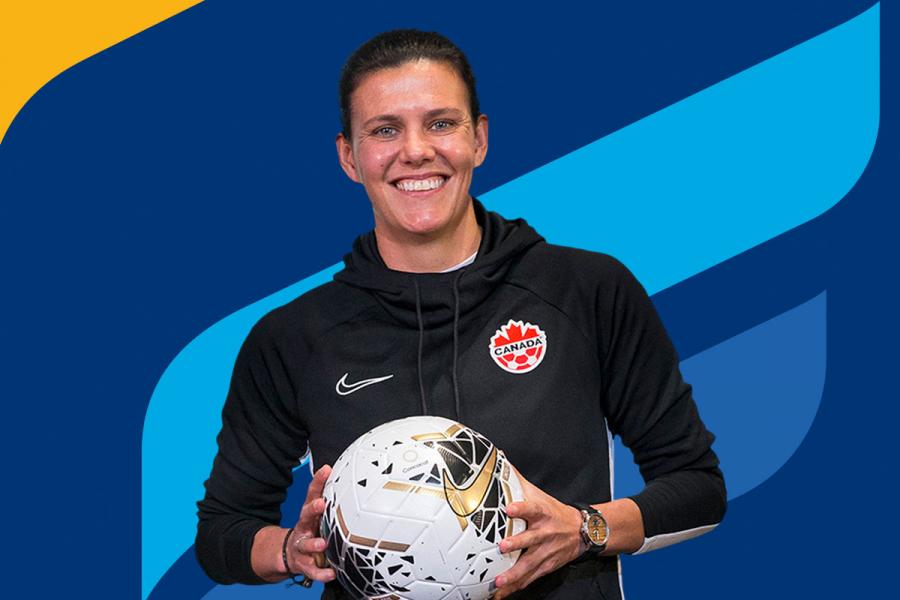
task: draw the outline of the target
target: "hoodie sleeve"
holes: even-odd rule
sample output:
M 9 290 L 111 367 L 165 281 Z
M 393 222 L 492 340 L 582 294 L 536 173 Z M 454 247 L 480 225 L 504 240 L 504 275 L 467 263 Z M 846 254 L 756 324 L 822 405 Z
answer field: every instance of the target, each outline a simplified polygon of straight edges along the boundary
M 723 518 L 726 507 L 726 492 L 718 459 L 711 447 L 714 437 L 705 427 L 699 416 L 690 385 L 683 381 L 676 352 L 649 297 L 641 285 L 625 267 L 618 263 L 616 283 L 598 300 L 607 306 L 600 308 L 600 339 L 606 350 L 603 355 L 604 401 L 610 428 L 632 451 L 646 484 L 644 490 L 631 498 L 640 507 L 645 531 L 644 545 L 635 553 L 645 552 L 700 535 L 714 528 Z
M 206 495 L 198 504 L 198 526 L 195 548 L 198 561 L 209 577 L 220 583 L 265 583 L 252 569 L 250 559 L 254 536 L 264 526 L 280 523 L 280 507 L 293 480 L 292 471 L 306 451 L 308 436 L 299 419 L 295 392 L 282 360 L 282 353 L 267 330 L 265 317 L 249 334 L 238 355 L 222 415 L 222 428 L 217 438 L 218 450 L 209 479 L 205 483 Z

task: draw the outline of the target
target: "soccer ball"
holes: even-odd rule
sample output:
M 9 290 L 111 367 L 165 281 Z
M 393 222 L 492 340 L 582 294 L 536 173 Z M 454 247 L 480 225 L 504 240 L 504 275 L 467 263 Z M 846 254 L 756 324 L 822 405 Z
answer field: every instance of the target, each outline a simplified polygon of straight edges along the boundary
M 438 599 L 483 600 L 495 590 L 494 578 L 517 562 L 519 551 L 501 555 L 498 545 L 500 540 L 526 530 L 523 520 L 509 518 L 504 510 L 508 502 L 523 500 L 522 486 L 502 451 L 473 429 L 441 417 L 411 417 L 386 423 L 362 435 L 340 455 L 324 488 L 326 509 L 321 521 L 321 534 L 328 542 L 326 557 L 344 588 L 356 598 L 410 600 Z

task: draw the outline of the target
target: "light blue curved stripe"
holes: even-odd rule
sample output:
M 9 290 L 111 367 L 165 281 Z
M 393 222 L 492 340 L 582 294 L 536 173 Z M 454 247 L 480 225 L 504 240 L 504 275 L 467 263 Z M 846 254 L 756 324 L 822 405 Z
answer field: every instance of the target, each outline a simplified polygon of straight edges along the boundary
M 244 600 L 248 599 L 261 600 L 287 600 L 320 598 L 325 586 L 317 581 L 312 587 L 305 589 L 296 585 L 279 584 L 258 586 L 246 585 L 218 585 L 214 587 L 202 597 L 202 600 Z
M 196 531 L 196 502 L 204 496 L 203 483 L 208 476 L 216 450 L 215 438 L 221 425 L 221 412 L 237 352 L 252 326 L 265 313 L 330 280 L 339 267 L 335 265 L 265 298 L 225 318 L 209 328 L 191 342 L 176 356 L 163 374 L 152 395 L 145 418 L 142 445 L 142 597 L 146 598 L 164 573 L 193 542 Z
M 628 264 L 652 294 L 819 215 L 839 201 L 863 171 L 874 145 L 878 126 L 879 10 L 877 6 L 836 28 L 484 195 L 487 205 L 502 214 L 526 217 L 551 242 L 612 253 Z M 142 453 L 142 592 L 145 599 L 164 572 L 193 543 L 196 506 L 215 451 L 214 438 L 220 424 L 219 416 L 236 351 L 253 322 L 266 311 L 327 280 L 338 269 L 336 265 L 213 325 L 184 349 L 171 364 L 152 395 L 145 423 Z
M 734 499 L 764 482 L 782 467 L 798 448 L 811 426 L 821 401 L 826 374 L 826 292 L 811 300 L 683 361 L 681 367 L 685 380 L 692 382 L 695 399 L 706 426 L 718 437 L 714 445 L 726 477 L 729 499 Z M 643 480 L 628 451 L 617 438 L 615 452 L 616 497 L 625 497 L 643 489 Z
M 866 166 L 876 141 L 879 117 L 879 9 L 877 5 L 852 20 L 498 188 L 485 195 L 486 204 L 502 214 L 523 215 L 551 242 L 610 253 L 628 265 L 651 293 L 661 290 L 818 216 L 837 203 L 852 188 Z M 541 127 L 553 127 L 552 114 L 537 116 L 532 124 L 538 142 Z M 603 111 L 601 98 L 595 110 Z

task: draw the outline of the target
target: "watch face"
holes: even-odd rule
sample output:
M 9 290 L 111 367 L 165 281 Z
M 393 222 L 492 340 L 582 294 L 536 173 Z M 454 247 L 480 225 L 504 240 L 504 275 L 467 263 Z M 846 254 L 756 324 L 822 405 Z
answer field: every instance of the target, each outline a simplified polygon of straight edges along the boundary
M 605 544 L 607 540 L 608 532 L 606 521 L 600 514 L 591 514 L 588 520 L 587 529 L 588 535 L 594 544 L 599 545 Z

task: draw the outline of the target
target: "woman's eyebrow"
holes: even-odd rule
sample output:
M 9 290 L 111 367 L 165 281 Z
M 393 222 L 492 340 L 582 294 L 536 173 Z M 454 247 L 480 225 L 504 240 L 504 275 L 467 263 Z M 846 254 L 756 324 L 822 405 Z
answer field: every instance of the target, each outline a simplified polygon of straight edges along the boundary
M 383 114 L 371 118 L 366 121 L 363 125 L 364 129 L 369 127 L 377 123 L 388 122 L 397 122 L 401 120 L 399 116 L 390 114 Z
M 426 118 L 433 118 L 437 116 L 448 115 L 446 116 L 462 117 L 464 113 L 458 109 L 450 107 L 444 108 L 439 108 L 431 110 L 426 113 Z
M 443 107 L 430 110 L 425 113 L 425 118 L 430 119 L 439 116 L 452 116 L 456 118 L 462 118 L 464 114 L 461 110 L 451 107 Z M 393 114 L 382 114 L 371 118 L 364 122 L 363 128 L 368 128 L 377 123 L 390 122 L 392 123 L 401 121 L 401 117 Z

